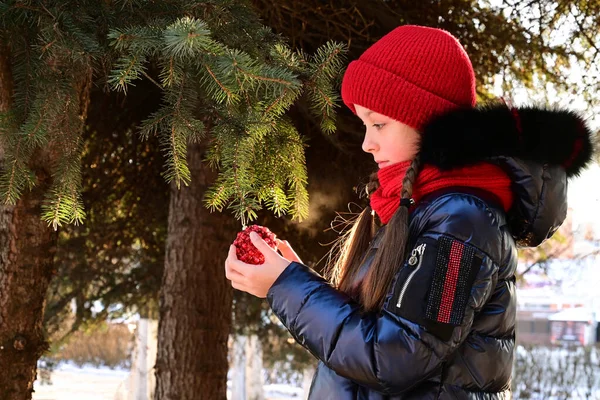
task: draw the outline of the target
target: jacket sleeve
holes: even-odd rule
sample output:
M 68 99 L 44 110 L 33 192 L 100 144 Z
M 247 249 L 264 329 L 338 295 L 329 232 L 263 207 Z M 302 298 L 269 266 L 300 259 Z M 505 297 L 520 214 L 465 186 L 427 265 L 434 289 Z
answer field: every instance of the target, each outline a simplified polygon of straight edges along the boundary
M 489 213 L 472 203 L 443 210 L 437 209 L 443 217 L 434 219 L 417 239 L 407 260 L 395 277 L 381 313 L 361 312 L 359 304 L 347 295 L 337 290 L 318 274 L 303 264 L 292 262 L 279 277 L 267 293 L 267 299 L 274 312 L 298 342 L 339 375 L 388 395 L 398 394 L 408 390 L 435 373 L 468 336 L 475 314 L 489 298 L 496 283 L 498 270 L 497 264 L 475 244 L 478 236 L 487 241 L 499 238 L 499 230 Z

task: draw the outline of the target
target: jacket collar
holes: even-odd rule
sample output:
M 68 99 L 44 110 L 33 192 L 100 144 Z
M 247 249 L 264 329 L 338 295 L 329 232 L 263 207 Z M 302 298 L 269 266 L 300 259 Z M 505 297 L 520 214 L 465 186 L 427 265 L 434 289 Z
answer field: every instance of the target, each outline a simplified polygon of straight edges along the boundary
M 567 178 L 577 176 L 592 160 L 592 133 L 582 118 L 572 111 L 531 107 L 511 108 L 501 104 L 455 110 L 428 121 L 423 131 L 420 153 L 421 162 L 434 165 L 443 170 L 485 162 L 497 163 L 508 174 L 515 197 L 514 204 L 508 215 L 510 230 L 517 243 L 524 247 L 537 246 L 552 235 L 566 218 L 567 204 Z

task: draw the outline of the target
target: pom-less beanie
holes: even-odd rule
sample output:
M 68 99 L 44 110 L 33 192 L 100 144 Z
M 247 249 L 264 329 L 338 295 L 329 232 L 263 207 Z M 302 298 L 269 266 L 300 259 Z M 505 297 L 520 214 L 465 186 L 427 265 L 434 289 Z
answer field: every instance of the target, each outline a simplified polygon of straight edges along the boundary
M 397 120 L 419 130 L 431 117 L 459 107 L 473 107 L 476 101 L 475 78 L 473 69 L 467 54 L 456 38 L 444 30 L 420 26 L 406 25 L 392 30 L 367 49 L 358 59 L 350 63 L 344 75 L 341 92 L 344 103 L 356 114 L 354 103 Z

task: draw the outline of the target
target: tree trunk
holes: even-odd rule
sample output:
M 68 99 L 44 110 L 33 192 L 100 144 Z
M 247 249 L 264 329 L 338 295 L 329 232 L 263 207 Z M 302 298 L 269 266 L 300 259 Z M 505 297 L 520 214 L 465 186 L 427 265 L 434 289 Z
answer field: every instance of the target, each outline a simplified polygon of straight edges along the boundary
M 49 145 L 36 151 L 29 165 L 35 176 L 36 184 L 31 191 L 25 190 L 15 205 L 0 204 L 0 372 L 0 394 L 2 400 L 31 400 L 36 375 L 38 359 L 48 348 L 43 328 L 46 293 L 54 271 L 53 259 L 56 251 L 57 233 L 42 220 L 41 206 L 45 195 L 53 182 L 49 168 L 56 160 L 52 160 L 53 154 Z M 13 81 L 10 62 L 10 50 L 0 39 L 0 112 L 10 111 L 12 105 Z M 77 84 L 81 114 L 81 121 L 85 121 L 89 96 L 89 83 L 92 77 L 90 69 L 81 73 Z M 4 168 L 5 150 L 0 143 L 0 169 Z
M 45 192 L 51 181 L 50 175 L 41 168 L 33 168 L 37 178 L 37 184 L 32 191 L 24 193 L 16 205 L 0 205 L 0 369 L 0 390 L 2 400 L 26 400 L 31 399 L 36 372 L 37 360 L 48 347 L 43 335 L 43 316 L 46 292 L 53 271 L 53 258 L 57 236 L 41 219 L 41 204 Z M 9 49 L 0 42 L 0 111 L 4 112 L 10 110 L 13 84 L 11 71 Z M 4 150 L 0 144 L 0 168 L 4 168 Z
M 263 357 L 262 344 L 259 339 L 258 335 L 254 334 L 247 337 L 245 353 L 246 353 L 246 386 L 247 400 L 265 400 L 264 390 L 263 367 Z
M 36 373 L 37 360 L 48 347 L 43 330 L 43 321 L 46 293 L 53 272 L 53 259 L 57 235 L 41 218 L 41 203 L 52 178 L 39 169 L 37 175 L 37 185 L 33 191 L 25 193 L 15 206 L 0 205 L 0 372 L 0 391 L 3 400 L 26 400 L 31 399 Z
M 231 378 L 231 400 L 246 400 L 246 346 L 247 336 L 243 335 L 235 335 L 231 351 L 232 355 Z
M 231 366 L 232 377 L 231 400 L 264 400 L 263 357 L 262 345 L 258 336 L 255 334 L 249 336 L 243 335 L 236 335 L 232 348 L 232 368 Z
M 173 183 L 171 190 L 164 273 L 160 293 L 160 313 L 156 372 L 157 386 L 155 399 L 162 400 L 225 399 L 228 366 L 227 355 L 227 342 L 231 324 L 232 287 L 225 277 L 224 265 L 228 247 L 234 239 L 238 224 L 232 216 L 216 212 L 211 214 L 203 205 L 202 198 L 206 188 L 216 180 L 217 173 L 201 162 L 204 148 L 194 144 L 189 146 L 187 156 L 192 179 L 190 186 L 179 189 Z
M 303 381 L 302 385 L 303 391 L 303 399 L 307 399 L 310 391 L 310 386 L 311 388 L 313 378 L 316 371 L 315 367 L 311 365 L 312 366 L 306 367 L 303 371 Z
M 135 335 L 135 346 L 132 358 L 132 365 L 130 370 L 129 383 L 129 394 L 125 397 L 129 400 L 153 400 L 155 391 L 155 377 L 154 368 L 156 361 L 158 322 L 154 319 L 141 317 L 137 324 Z

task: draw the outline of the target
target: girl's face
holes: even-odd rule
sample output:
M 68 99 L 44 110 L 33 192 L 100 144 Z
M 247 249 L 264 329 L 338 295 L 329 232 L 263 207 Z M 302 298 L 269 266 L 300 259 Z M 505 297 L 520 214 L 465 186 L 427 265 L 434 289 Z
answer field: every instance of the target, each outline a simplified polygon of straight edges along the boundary
M 409 126 L 391 118 L 375 112 L 359 105 L 355 104 L 355 108 L 358 116 L 363 122 L 366 127 L 366 133 L 362 145 L 364 151 L 372 154 L 376 163 L 381 168 L 397 163 L 412 160 L 419 150 L 420 136 L 417 130 Z

